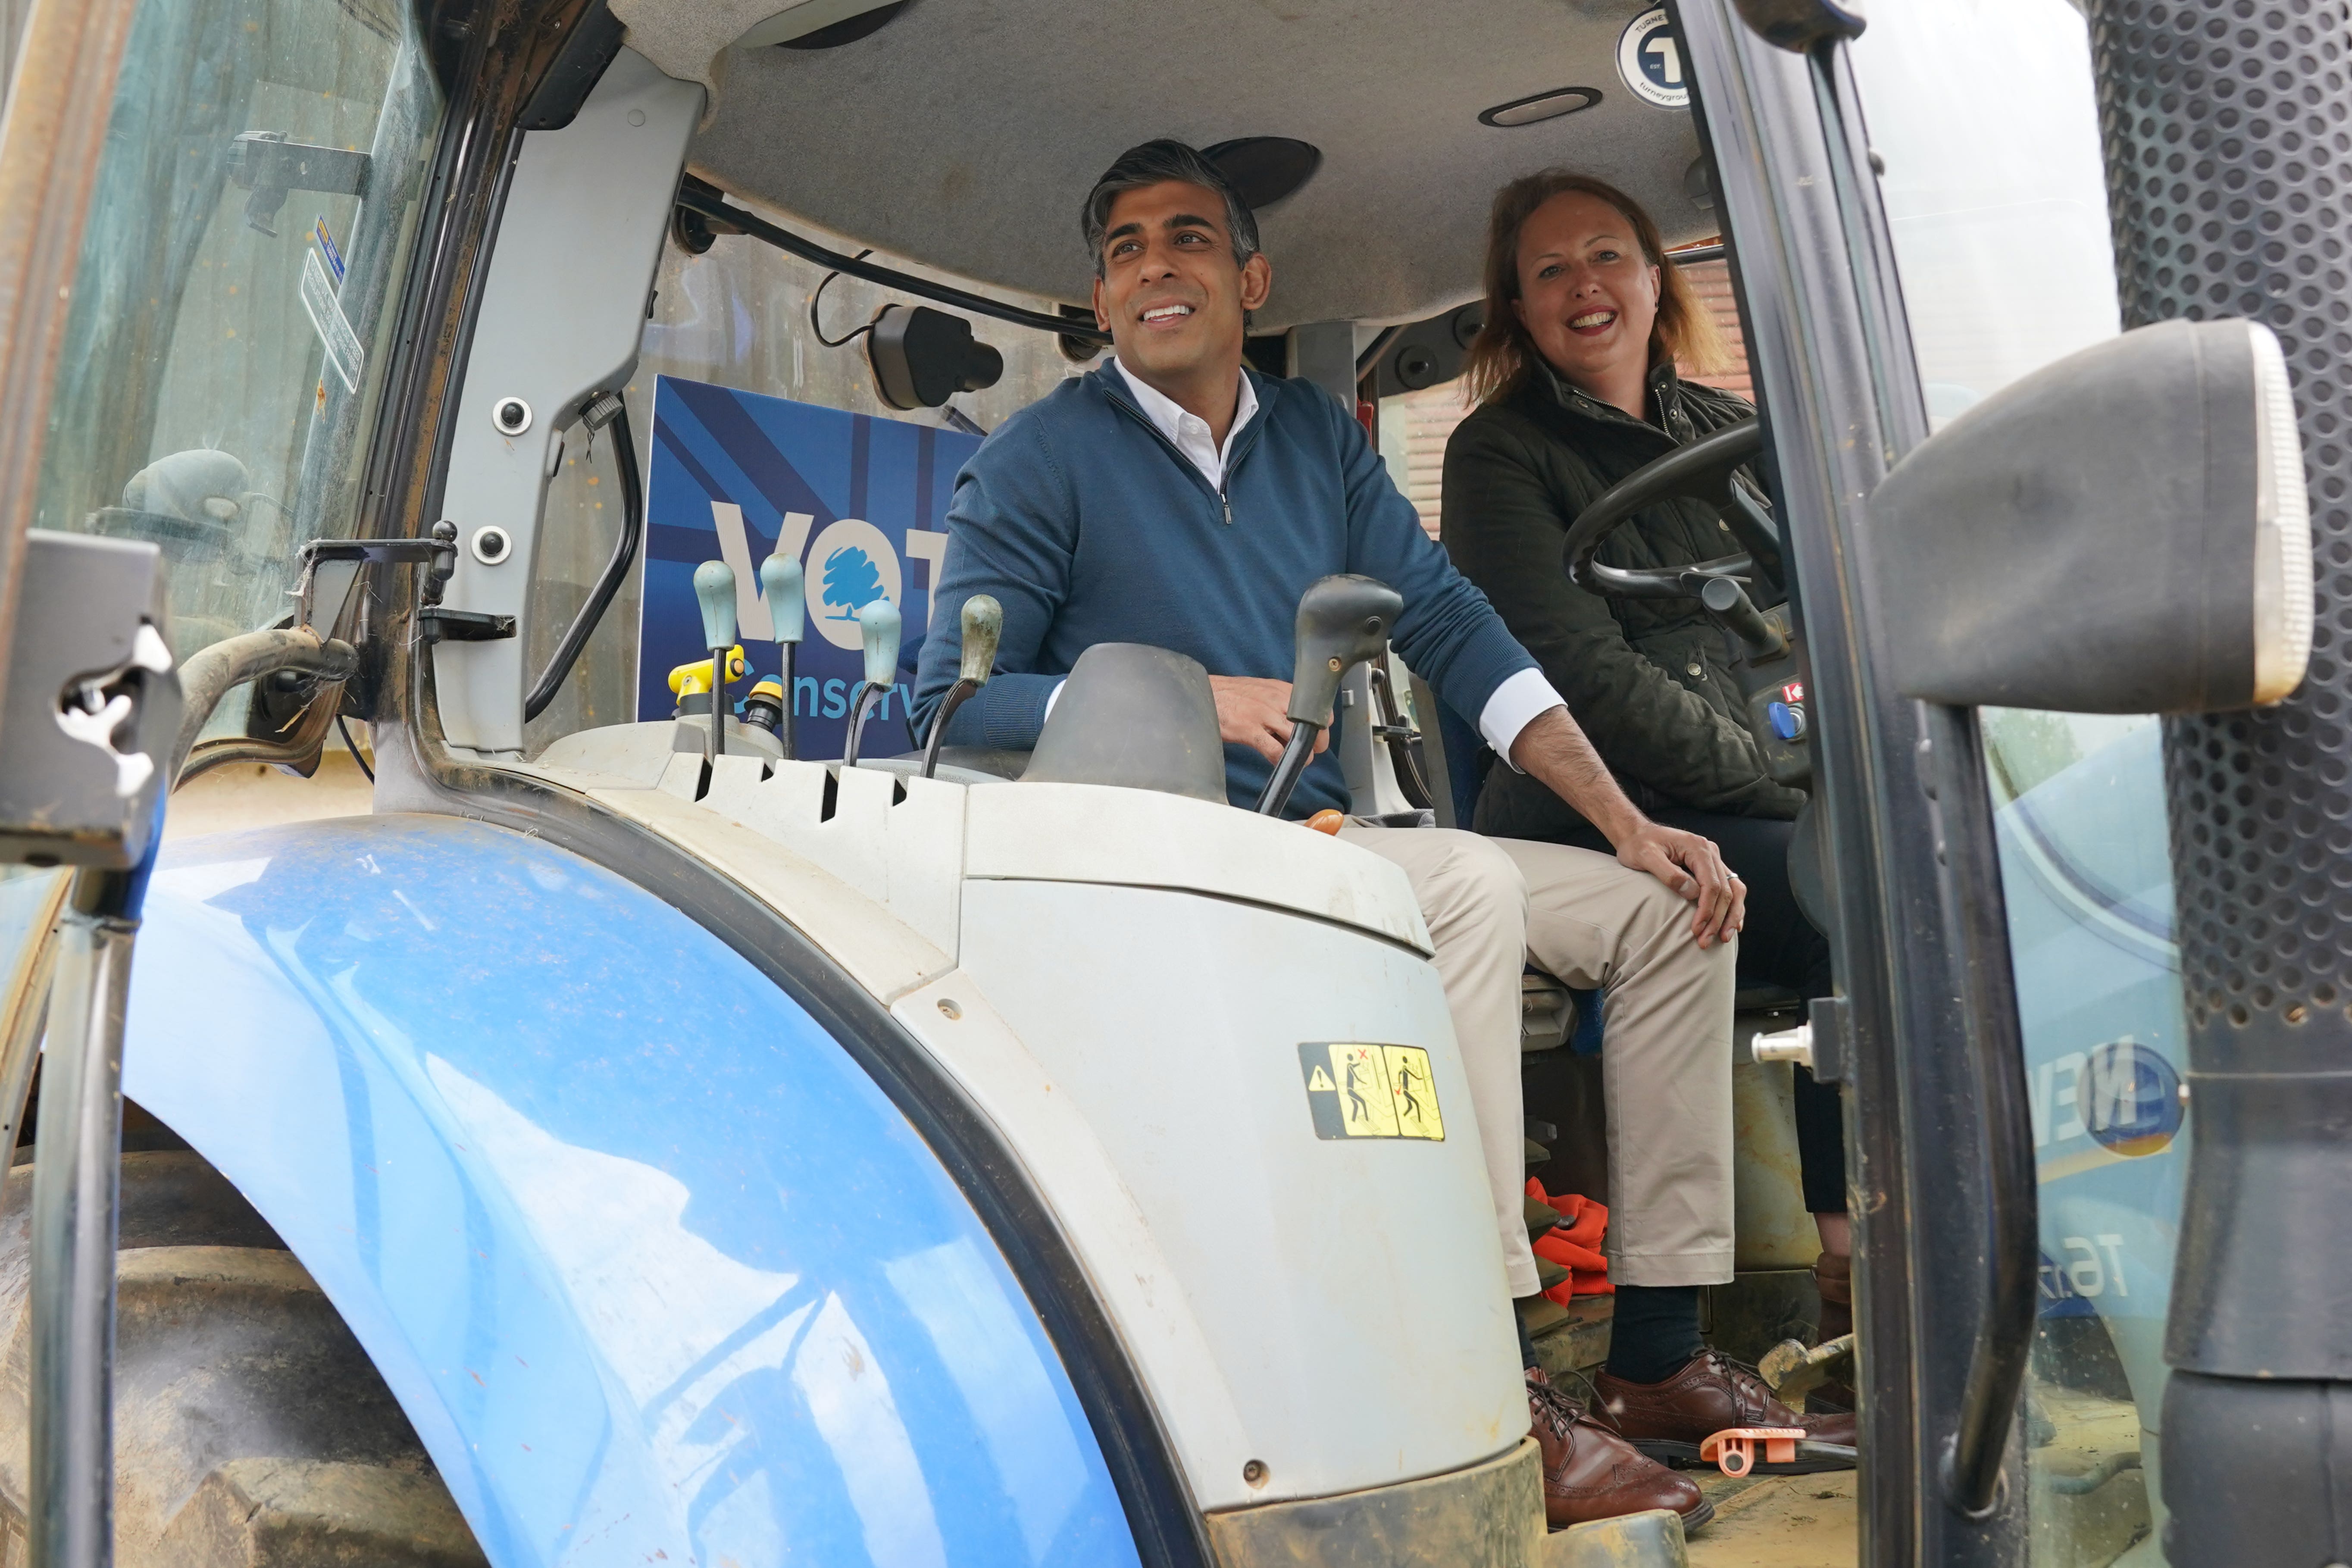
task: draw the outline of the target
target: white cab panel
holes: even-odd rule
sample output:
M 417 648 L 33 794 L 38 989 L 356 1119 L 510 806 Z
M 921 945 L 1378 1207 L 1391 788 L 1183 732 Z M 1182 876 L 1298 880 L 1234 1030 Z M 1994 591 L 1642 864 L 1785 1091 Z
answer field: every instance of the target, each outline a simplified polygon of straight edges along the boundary
M 703 89 L 666 77 L 639 53 L 623 48 L 569 127 L 528 133 L 511 177 L 459 399 L 442 514 L 457 524 L 462 549 L 444 602 L 453 608 L 522 617 L 535 569 L 543 499 L 554 443 L 591 392 L 620 389 L 635 363 L 647 301 L 688 139 L 702 110 Z M 443 642 L 433 649 L 443 732 L 452 747 L 516 752 L 521 746 L 528 630 L 520 625 L 518 637 L 486 642 Z M 509 398 L 521 398 L 533 411 L 529 426 L 511 437 L 492 424 L 492 407 Z M 485 564 L 465 542 L 491 524 L 506 531 L 512 546 L 496 564 Z
M 967 810 L 966 877 L 1181 889 L 1288 910 L 1368 931 L 1429 953 L 1430 939 L 1402 869 L 1370 852 L 1293 823 L 1156 791 L 1076 784 L 1025 784 L 971 791 Z
M 1265 1486 L 1252 1489 L 1227 1455 L 1171 1420 L 1200 1505 L 1210 1510 L 1278 1498 L 1326 1495 L 1456 1469 L 1504 1451 L 1525 1436 L 1528 1416 L 1505 1277 L 1467 1088 L 1435 969 L 1410 950 L 1330 924 L 1190 892 L 1064 882 L 967 880 L 960 964 L 1096 1133 L 1139 1208 L 1223 1372 L 1251 1453 L 1271 1470 Z M 1318 1138 L 1298 1046 L 1333 1041 L 1418 1046 L 1429 1051 L 1444 1140 Z M 1025 788 L 974 790 L 972 799 L 1025 793 Z

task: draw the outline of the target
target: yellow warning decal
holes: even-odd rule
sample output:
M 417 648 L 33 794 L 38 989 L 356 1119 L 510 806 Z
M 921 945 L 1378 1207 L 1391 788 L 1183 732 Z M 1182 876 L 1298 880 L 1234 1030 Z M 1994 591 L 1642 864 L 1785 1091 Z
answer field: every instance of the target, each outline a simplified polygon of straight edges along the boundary
M 1398 1138 L 1443 1141 L 1444 1129 L 1427 1051 L 1420 1047 L 1358 1043 L 1309 1042 L 1299 1045 L 1298 1053 L 1317 1135 L 1320 1139 Z

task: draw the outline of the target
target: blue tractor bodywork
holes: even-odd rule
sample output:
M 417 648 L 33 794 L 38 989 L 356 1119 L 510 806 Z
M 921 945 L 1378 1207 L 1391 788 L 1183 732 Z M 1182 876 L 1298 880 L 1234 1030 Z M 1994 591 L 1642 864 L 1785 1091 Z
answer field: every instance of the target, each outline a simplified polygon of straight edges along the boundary
M 411 1418 L 492 1563 L 504 1568 L 579 1562 L 1098 1564 L 1137 1562 L 1121 1501 L 1063 1363 L 995 1242 L 930 1146 L 812 1015 L 720 940 L 628 880 L 540 838 L 456 817 L 378 816 L 222 835 L 170 847 L 147 904 L 127 1030 L 126 1091 L 221 1170 L 278 1231 L 340 1310 Z
M 2080 759 L 2000 808 L 1997 822 L 2039 1176 L 2043 1317 L 2096 1315 L 2105 1321 L 2147 1430 L 2156 1431 L 2167 1373 L 2161 1352 L 2188 1164 L 2181 1090 L 2185 1035 L 2158 725 L 2149 721 Z

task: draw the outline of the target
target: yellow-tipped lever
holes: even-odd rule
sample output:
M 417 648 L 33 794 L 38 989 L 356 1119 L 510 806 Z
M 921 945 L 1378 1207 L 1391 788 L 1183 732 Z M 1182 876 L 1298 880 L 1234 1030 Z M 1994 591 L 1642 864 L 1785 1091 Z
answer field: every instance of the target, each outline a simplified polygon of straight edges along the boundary
M 711 658 L 706 658 L 675 667 L 667 676 L 668 689 L 677 696 L 707 694 L 711 689 Z M 748 664 L 741 646 L 736 645 L 727 650 L 726 672 L 730 681 L 740 679 L 748 671 Z

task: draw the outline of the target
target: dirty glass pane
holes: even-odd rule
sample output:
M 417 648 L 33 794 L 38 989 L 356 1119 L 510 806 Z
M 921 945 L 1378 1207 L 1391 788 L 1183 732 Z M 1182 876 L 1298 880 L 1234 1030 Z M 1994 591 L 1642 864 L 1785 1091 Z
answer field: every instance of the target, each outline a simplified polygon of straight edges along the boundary
M 2159 1354 L 2187 1151 L 2180 1139 L 2183 1034 L 2158 728 L 2153 720 L 1990 710 L 1981 712 L 2021 1007 L 2040 1184 L 2042 1313 L 2027 1396 L 2032 1559 L 2038 1568 L 2159 1564 L 2162 1509 L 2154 1467 L 2166 1371 Z M 1853 52 L 1874 145 L 1886 163 L 1883 186 L 1932 425 L 1938 426 L 2023 374 L 2120 331 L 2085 23 L 2064 0 L 1970 0 L 1966 4 L 1879 8 Z
M 943 410 L 900 411 L 879 400 L 861 339 L 832 348 L 811 328 L 811 301 L 826 270 L 745 237 L 723 237 L 700 257 L 669 245 L 660 262 L 639 365 L 625 395 L 643 465 L 651 434 L 654 379 L 667 374 L 892 419 L 960 428 L 958 417 L 984 431 L 1097 362 L 1073 363 L 1052 335 L 975 317 L 974 334 L 1003 357 L 1003 374 L 991 389 L 954 396 Z M 542 668 L 613 551 L 620 524 L 619 482 L 608 435 L 590 443 L 575 426 L 549 490 L 530 612 L 530 667 Z M 629 722 L 635 716 L 640 574 L 633 572 L 606 612 L 569 680 L 545 712 L 526 728 L 525 751 L 534 756 L 563 735 L 593 726 Z M 838 276 L 825 289 L 818 310 L 824 338 L 836 339 L 867 321 L 885 302 L 914 302 L 909 296 Z M 971 286 L 931 268 L 877 253 L 872 259 L 916 275 Z M 990 289 L 991 297 L 1046 313 L 1055 302 Z M 814 239 L 853 251 L 856 248 L 801 225 Z
M 133 22 L 77 279 L 42 474 L 37 526 L 155 542 L 170 563 L 174 650 L 180 657 L 283 616 L 299 543 L 352 527 L 370 421 L 381 396 L 400 283 L 411 256 L 420 192 L 443 107 L 408 6 L 394 0 L 148 0 Z M 241 712 L 223 711 L 215 725 L 242 725 Z

